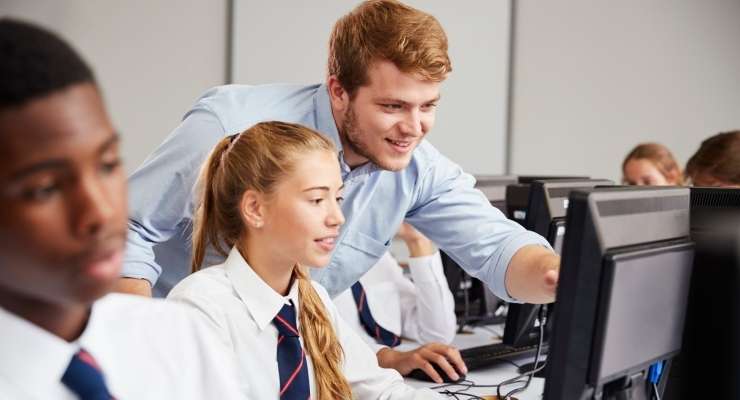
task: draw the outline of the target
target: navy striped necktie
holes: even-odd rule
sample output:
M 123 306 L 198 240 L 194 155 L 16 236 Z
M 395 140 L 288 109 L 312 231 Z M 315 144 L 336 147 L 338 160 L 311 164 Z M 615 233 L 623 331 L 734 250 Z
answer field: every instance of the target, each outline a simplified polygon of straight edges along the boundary
M 308 372 L 305 354 L 300 342 L 296 321 L 296 311 L 291 300 L 289 304 L 285 304 L 273 320 L 273 324 L 277 327 L 278 333 L 277 358 L 280 380 L 280 399 L 291 400 L 305 400 L 310 398 L 310 390 Z
M 358 280 L 351 288 L 354 299 L 357 306 L 361 324 L 367 333 L 379 343 L 390 347 L 394 347 L 400 344 L 400 338 L 395 334 L 387 330 L 378 324 L 374 318 L 368 306 L 364 288 Z
M 82 348 L 73 356 L 62 378 L 62 383 L 73 392 L 77 395 L 80 400 L 113 400 L 114 398 L 108 390 L 101 370 L 97 363 L 91 355 Z

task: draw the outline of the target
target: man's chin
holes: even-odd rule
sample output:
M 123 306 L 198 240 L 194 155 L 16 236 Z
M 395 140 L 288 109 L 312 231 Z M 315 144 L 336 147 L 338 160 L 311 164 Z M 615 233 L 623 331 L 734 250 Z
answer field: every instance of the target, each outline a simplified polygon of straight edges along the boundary
M 381 169 L 386 171 L 397 172 L 405 169 L 409 164 L 411 160 L 411 153 L 406 156 L 401 157 L 395 156 L 389 156 L 378 158 L 371 159 L 372 162 Z

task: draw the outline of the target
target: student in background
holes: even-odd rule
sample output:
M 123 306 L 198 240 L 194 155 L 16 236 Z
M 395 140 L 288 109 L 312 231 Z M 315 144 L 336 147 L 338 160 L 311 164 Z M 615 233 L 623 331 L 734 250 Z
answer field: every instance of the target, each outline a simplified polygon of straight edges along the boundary
M 90 68 L 69 45 L 48 31 L 17 20 L 0 19 L 0 398 L 5 399 L 233 399 L 242 398 L 232 377 L 228 353 L 220 347 L 212 327 L 201 317 L 187 308 L 141 297 L 115 294 L 107 295 L 119 278 L 127 228 L 126 180 L 119 156 L 119 137 L 112 126 Z
M 724 187 L 740 187 L 740 129 L 715 135 L 703 141 L 699 149 L 689 160 L 686 167 L 686 178 L 695 186 Z
M 652 186 L 679 185 L 683 185 L 683 176 L 679 166 L 672 154 L 665 146 L 657 143 L 644 143 L 635 147 L 625 158 L 622 165 L 623 176 L 622 180 L 624 184 L 633 185 L 648 185 Z
M 454 299 L 450 291 L 445 277 L 439 252 L 431 241 L 407 223 L 403 223 L 397 234 L 406 244 L 410 256 L 408 266 L 412 279 L 407 278 L 395 258 L 388 252 L 356 284 L 333 300 L 341 316 L 376 352 L 379 365 L 386 368 L 394 368 L 404 376 L 416 368 L 420 368 L 436 381 L 442 383 L 431 363 L 435 361 L 453 372 L 452 378 L 457 380 L 457 375 L 443 354 L 459 354 L 458 350 L 448 345 L 453 339 L 456 331 L 456 317 L 454 311 Z M 392 349 L 401 343 L 401 336 L 423 345 L 413 351 L 397 351 Z M 414 358 L 424 359 L 424 363 L 420 367 Z
M 327 292 L 321 285 L 310 280 L 306 266 L 324 267 L 328 264 L 344 219 L 340 206 L 343 187 L 335 146 L 328 138 L 300 125 L 278 122 L 262 122 L 244 132 L 221 139 L 205 162 L 199 181 L 200 200 L 197 206 L 193 230 L 193 269 L 198 270 L 210 245 L 226 258 L 225 262 L 190 275 L 173 288 L 168 297 L 194 306 L 211 319 L 219 328 L 223 340 L 229 343 L 239 365 L 241 379 L 248 383 L 251 397 L 259 399 L 381 399 L 439 398 L 429 389 L 417 390 L 405 385 L 397 371 L 379 367 L 374 353 L 340 317 Z

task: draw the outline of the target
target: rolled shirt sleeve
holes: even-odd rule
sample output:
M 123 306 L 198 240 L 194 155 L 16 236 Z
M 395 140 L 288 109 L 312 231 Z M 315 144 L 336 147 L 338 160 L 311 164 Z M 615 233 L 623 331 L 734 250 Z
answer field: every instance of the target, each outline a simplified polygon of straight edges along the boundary
M 186 115 L 183 121 L 165 140 L 158 148 L 129 178 L 129 217 L 127 245 L 122 276 L 145 279 L 154 285 L 162 272 L 162 268 L 155 260 L 154 246 L 168 240 L 191 223 L 193 206 L 193 190 L 203 163 L 217 142 L 225 136 L 225 131 L 218 119 L 211 113 L 204 109 L 195 109 Z M 189 251 L 189 244 L 183 244 L 182 251 Z
M 536 233 L 526 230 L 514 221 L 508 219 L 499 210 L 492 206 L 482 193 L 474 188 L 475 180 L 471 175 L 464 173 L 460 167 L 442 155 L 430 145 L 416 150 L 422 152 L 419 158 L 426 158 L 427 162 L 422 165 L 414 199 L 406 217 L 409 222 L 432 240 L 465 270 L 468 274 L 479 279 L 488 285 L 495 295 L 509 302 L 519 302 L 510 296 L 506 289 L 506 275 L 509 264 L 514 254 L 525 245 L 536 245 L 551 248 L 546 239 Z

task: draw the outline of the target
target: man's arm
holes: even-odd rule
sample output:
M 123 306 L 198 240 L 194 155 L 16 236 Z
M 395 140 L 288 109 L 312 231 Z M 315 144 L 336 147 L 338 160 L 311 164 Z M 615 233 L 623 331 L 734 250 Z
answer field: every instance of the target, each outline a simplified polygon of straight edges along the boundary
M 122 276 L 127 279 L 120 282 L 118 290 L 139 294 L 150 292 L 163 268 L 156 263 L 153 246 L 166 241 L 186 226 L 192 217 L 193 201 L 193 190 L 203 162 L 217 142 L 224 136 L 224 130 L 217 118 L 207 110 L 197 109 L 188 114 L 184 120 L 129 178 L 129 228 Z M 168 265 L 167 268 L 179 268 L 190 269 L 189 265 Z M 142 279 L 150 285 L 147 290 Z
M 472 176 L 463 172 L 461 168 L 439 153 L 430 144 L 418 147 L 417 152 L 421 151 L 420 170 L 414 198 L 406 218 L 414 226 L 427 236 L 450 256 L 469 274 L 486 283 L 498 297 L 510 302 L 541 302 L 553 298 L 554 288 L 552 277 L 558 272 L 542 272 L 557 269 L 558 264 L 549 244 L 543 237 L 522 227 L 504 216 L 500 211 L 491 205 L 482 193 L 473 187 L 475 182 Z M 525 250 L 515 261 L 515 254 L 528 246 L 542 247 L 534 253 Z M 511 265 L 511 276 L 507 277 Z

